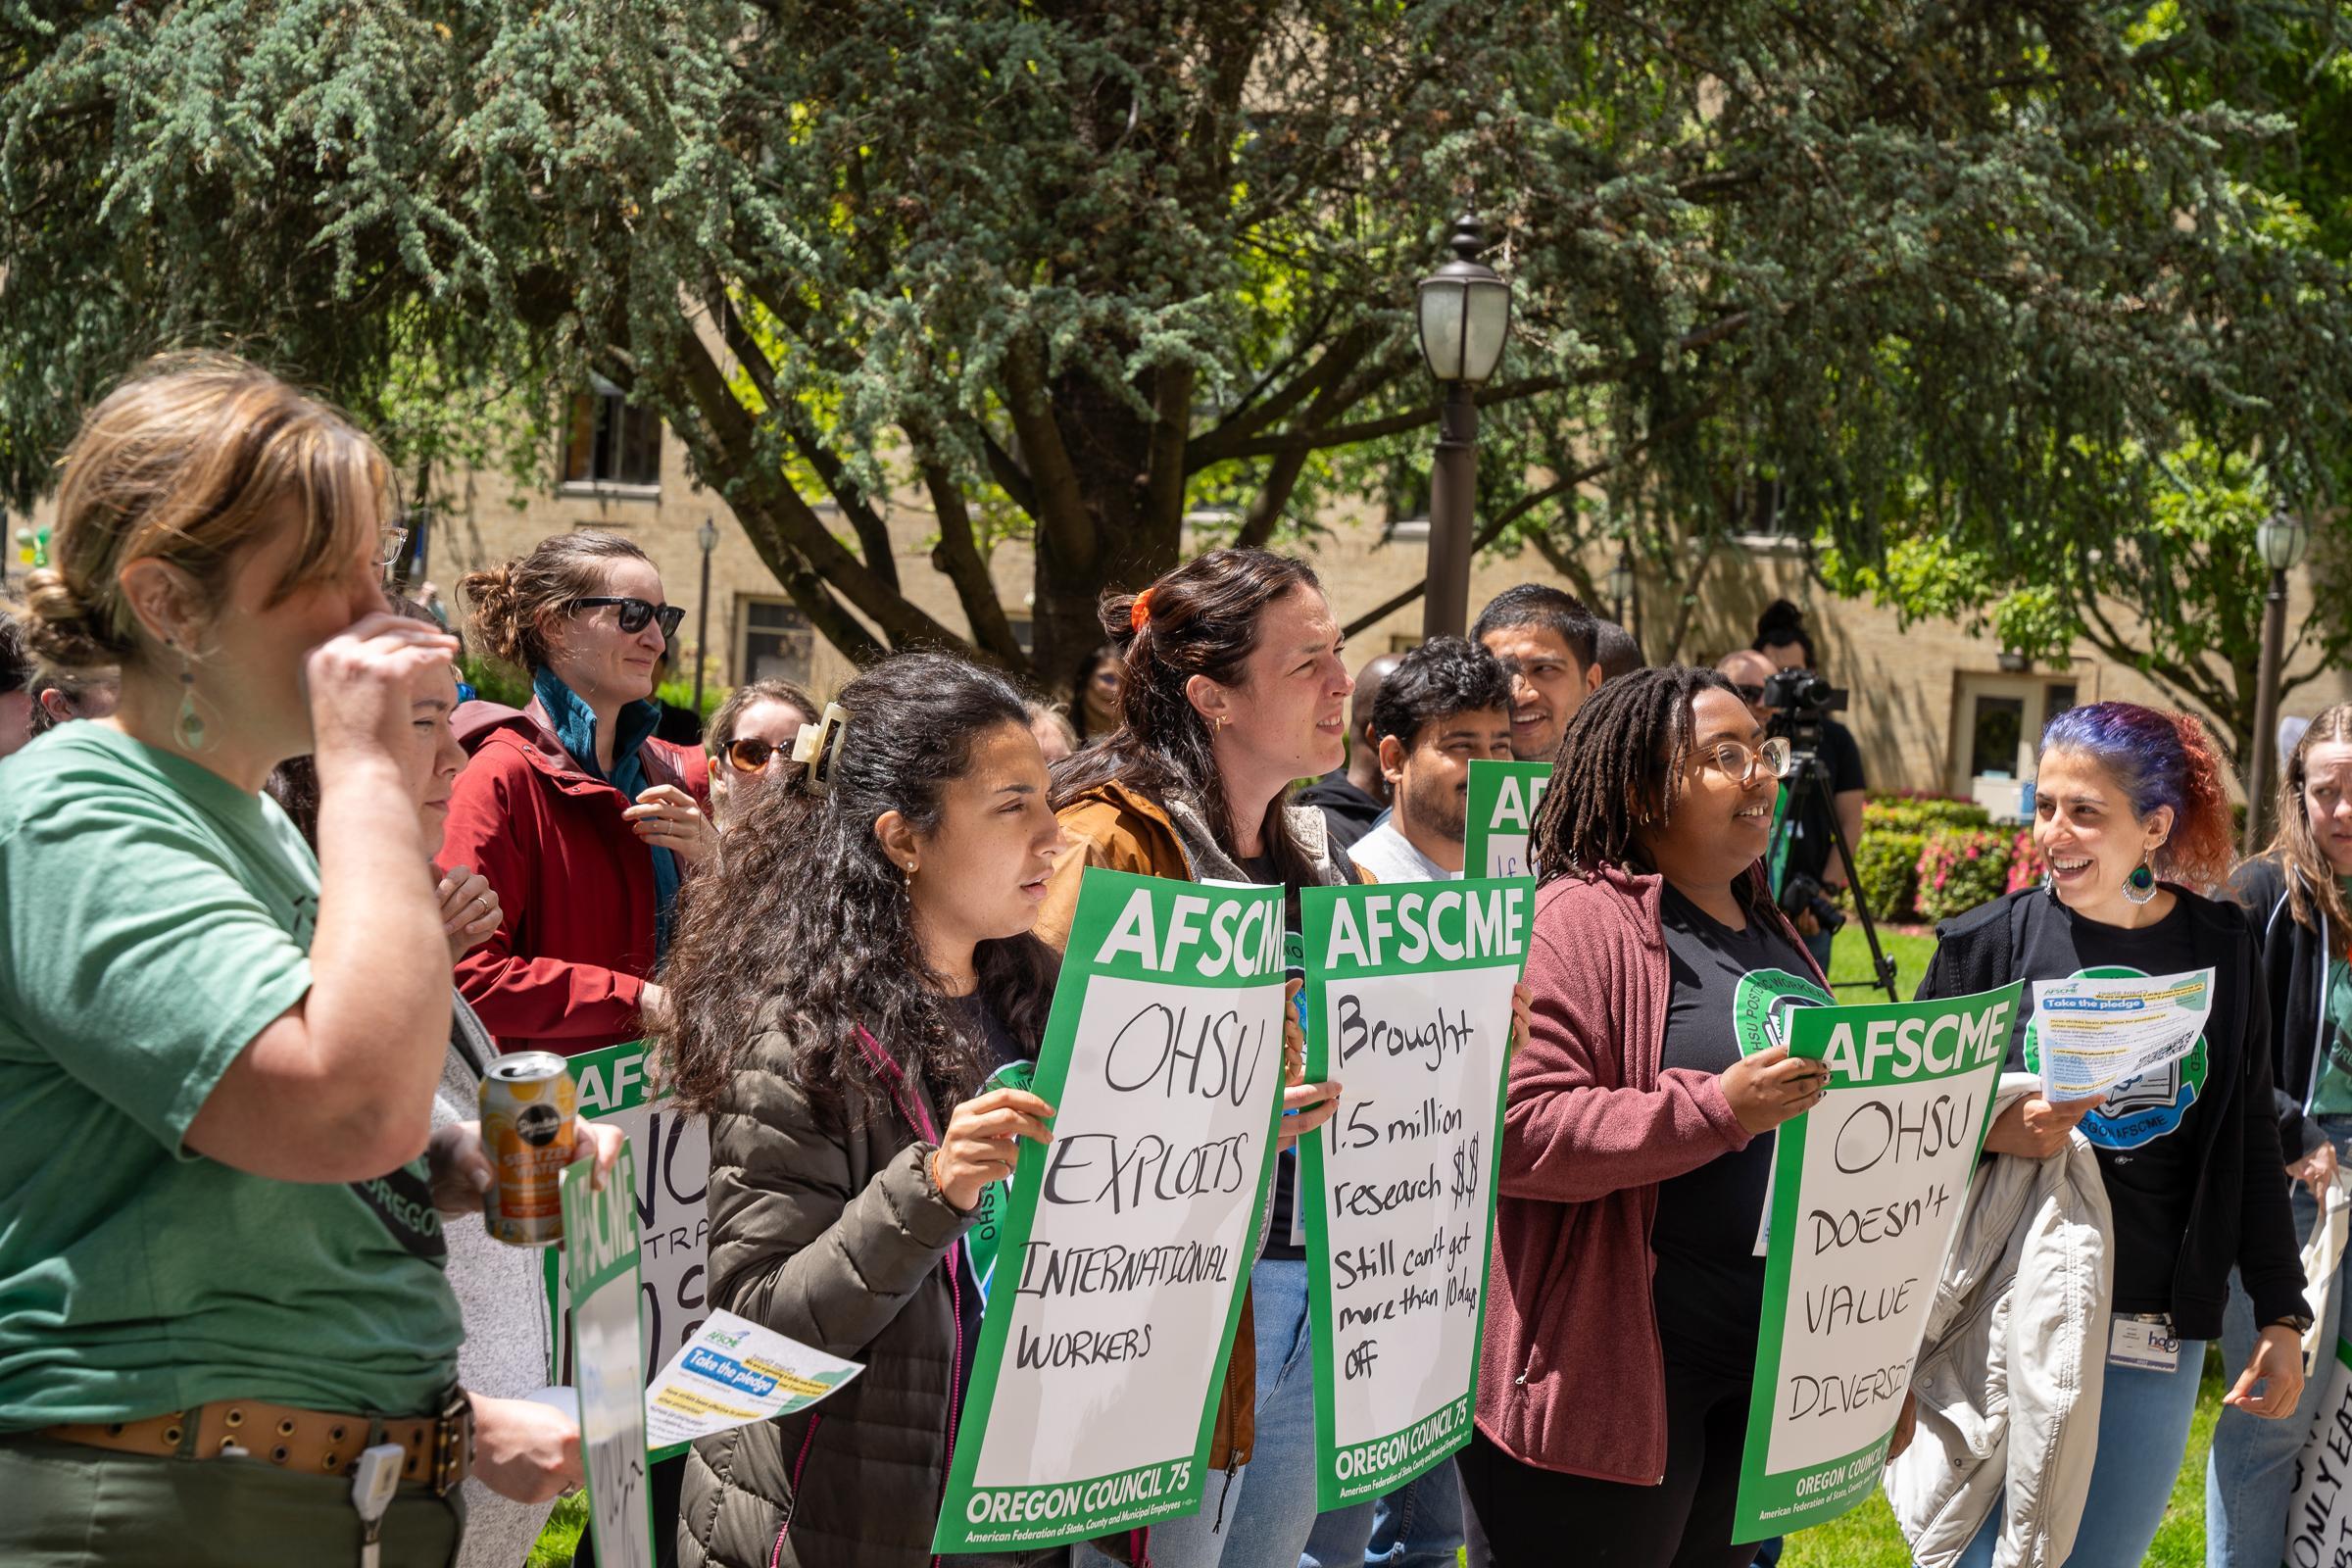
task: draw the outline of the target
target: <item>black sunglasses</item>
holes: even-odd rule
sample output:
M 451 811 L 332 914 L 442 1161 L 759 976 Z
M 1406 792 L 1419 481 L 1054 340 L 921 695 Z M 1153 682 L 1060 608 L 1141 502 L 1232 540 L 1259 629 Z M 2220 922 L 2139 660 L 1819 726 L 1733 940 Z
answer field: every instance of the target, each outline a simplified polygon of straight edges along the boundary
M 585 597 L 570 602 L 573 609 L 606 606 L 617 607 L 617 623 L 622 633 L 633 635 L 642 631 L 650 621 L 658 621 L 665 642 L 674 637 L 684 615 L 684 607 L 673 605 L 657 606 L 641 599 L 630 597 Z
M 1760 706 L 1764 702 L 1765 686 L 1748 683 L 1734 683 L 1733 690 L 1746 703 L 1751 706 Z

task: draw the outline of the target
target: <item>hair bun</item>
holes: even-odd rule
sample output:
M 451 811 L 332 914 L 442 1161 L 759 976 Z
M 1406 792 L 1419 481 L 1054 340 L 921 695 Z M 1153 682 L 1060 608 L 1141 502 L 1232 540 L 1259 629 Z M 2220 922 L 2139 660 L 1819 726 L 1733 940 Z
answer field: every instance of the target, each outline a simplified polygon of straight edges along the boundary
M 1758 618 L 1757 627 L 1759 635 L 1769 631 L 1780 630 L 1801 631 L 1805 629 L 1805 615 L 1803 611 L 1790 600 L 1777 599 L 1767 606 Z
M 103 667 L 119 663 L 133 651 L 129 644 L 96 623 L 91 609 L 80 600 L 57 569 L 43 566 L 27 576 L 21 625 L 26 642 L 41 659 L 65 668 L 79 669 Z
M 1136 608 L 1143 595 L 1110 590 L 1102 595 L 1098 604 L 1099 621 L 1107 638 L 1122 650 L 1132 643 L 1141 629 L 1136 620 Z

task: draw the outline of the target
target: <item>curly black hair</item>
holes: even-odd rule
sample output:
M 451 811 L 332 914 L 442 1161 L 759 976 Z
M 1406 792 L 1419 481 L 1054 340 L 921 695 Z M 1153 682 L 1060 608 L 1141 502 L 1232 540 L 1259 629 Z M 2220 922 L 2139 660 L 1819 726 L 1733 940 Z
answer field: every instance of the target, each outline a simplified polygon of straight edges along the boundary
M 1373 706 L 1372 726 L 1377 739 L 1396 738 L 1409 750 L 1425 726 L 1460 713 L 1510 708 L 1510 675 L 1500 662 L 1481 647 L 1459 637 L 1438 637 L 1406 652 L 1383 680 Z
M 658 1070 L 689 1112 L 710 1113 L 748 1057 L 758 1019 L 771 1013 L 791 1038 L 794 1080 L 821 1105 L 886 1104 L 889 1098 L 854 1038 L 860 1024 L 947 1105 L 969 1096 L 986 1073 L 983 1042 L 928 962 L 916 936 L 906 879 L 875 834 L 876 819 L 894 809 L 918 833 L 939 827 L 946 785 L 968 770 L 977 742 L 1003 724 L 1028 729 L 1023 698 L 1004 677 L 944 654 L 905 654 L 877 663 L 845 686 L 835 700 L 850 716 L 837 751 L 762 792 L 727 837 L 717 864 L 690 879 L 681 896 L 678 929 L 663 975 L 672 1020 L 658 1042 Z M 1051 948 L 1027 934 L 980 943 L 975 957 L 981 998 L 1015 1040 L 1032 1044 L 1041 1039 L 1058 963 Z

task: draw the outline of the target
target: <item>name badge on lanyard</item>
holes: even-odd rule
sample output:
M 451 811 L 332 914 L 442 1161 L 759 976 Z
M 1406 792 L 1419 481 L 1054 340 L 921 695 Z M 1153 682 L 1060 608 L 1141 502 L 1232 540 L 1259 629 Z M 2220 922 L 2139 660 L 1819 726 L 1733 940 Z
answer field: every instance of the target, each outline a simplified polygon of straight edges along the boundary
M 2112 1320 L 2108 1364 L 2167 1373 L 2178 1371 L 2180 1357 L 2180 1340 L 2172 1334 L 2169 1320 L 2119 1317 Z

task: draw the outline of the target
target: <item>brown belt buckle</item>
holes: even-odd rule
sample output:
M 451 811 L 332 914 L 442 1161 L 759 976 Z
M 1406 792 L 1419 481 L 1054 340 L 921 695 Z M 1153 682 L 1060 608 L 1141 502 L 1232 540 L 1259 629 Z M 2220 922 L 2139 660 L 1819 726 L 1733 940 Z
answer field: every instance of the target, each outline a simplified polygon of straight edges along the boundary
M 434 1423 L 431 1462 L 431 1484 L 436 1496 L 444 1496 L 459 1487 L 470 1473 L 474 1435 L 470 1400 L 461 1388 L 453 1391 Z

